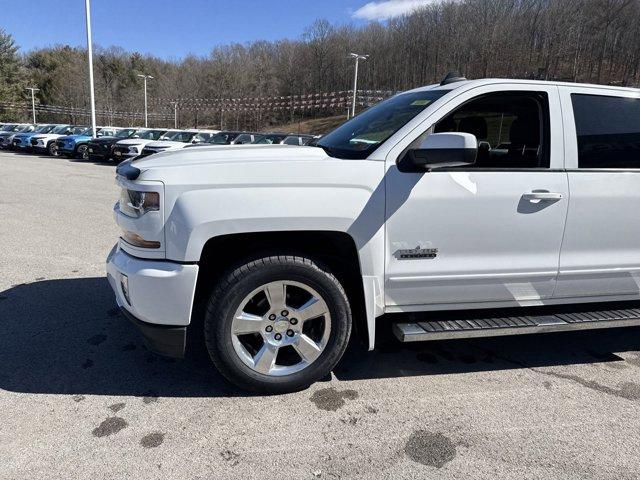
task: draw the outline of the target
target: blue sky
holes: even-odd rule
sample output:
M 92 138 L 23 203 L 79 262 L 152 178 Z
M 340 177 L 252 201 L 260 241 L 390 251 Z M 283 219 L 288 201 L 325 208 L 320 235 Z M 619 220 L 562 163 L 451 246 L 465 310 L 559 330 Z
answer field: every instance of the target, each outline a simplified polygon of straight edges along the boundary
M 254 40 L 271 40 L 300 37 L 306 27 L 319 18 L 324 18 L 335 24 L 351 23 L 361 25 L 369 21 L 383 20 L 435 0 L 169 0 L 92 0 L 93 43 L 105 47 L 116 45 L 127 50 L 153 54 L 166 59 L 178 59 L 190 54 L 207 55 L 213 46 L 237 42 L 242 43 Z M 84 0 L 30 0 L 24 3 L 7 0 L 0 0 L 0 4 L 8 3 L 0 15 L 0 26 L 13 36 L 23 52 L 36 48 L 58 44 L 85 46 Z

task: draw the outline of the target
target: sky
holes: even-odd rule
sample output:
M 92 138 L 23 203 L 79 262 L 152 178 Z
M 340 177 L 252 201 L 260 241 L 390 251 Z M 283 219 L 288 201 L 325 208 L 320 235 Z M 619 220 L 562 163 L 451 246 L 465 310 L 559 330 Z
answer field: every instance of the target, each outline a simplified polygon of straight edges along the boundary
M 334 24 L 347 24 L 362 25 L 372 21 L 383 21 L 437 0 L 162 0 L 92 0 L 93 43 L 102 47 L 119 46 L 127 50 L 153 55 L 169 60 L 178 60 L 190 54 L 206 56 L 214 46 L 260 40 L 296 39 L 317 19 L 323 18 Z M 11 34 L 23 53 L 36 48 L 64 44 L 75 46 L 86 46 L 84 0 L 30 0 L 24 3 L 13 0 L 0 0 L 0 28 Z

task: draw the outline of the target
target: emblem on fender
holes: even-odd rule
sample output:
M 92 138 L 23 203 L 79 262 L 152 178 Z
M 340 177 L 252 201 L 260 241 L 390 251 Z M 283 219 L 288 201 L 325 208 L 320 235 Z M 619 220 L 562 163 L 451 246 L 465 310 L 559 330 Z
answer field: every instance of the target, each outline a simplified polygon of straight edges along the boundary
M 437 257 L 438 253 L 438 248 L 422 248 L 418 246 L 414 249 L 405 249 L 397 250 L 394 255 L 400 260 L 423 259 L 433 259 Z

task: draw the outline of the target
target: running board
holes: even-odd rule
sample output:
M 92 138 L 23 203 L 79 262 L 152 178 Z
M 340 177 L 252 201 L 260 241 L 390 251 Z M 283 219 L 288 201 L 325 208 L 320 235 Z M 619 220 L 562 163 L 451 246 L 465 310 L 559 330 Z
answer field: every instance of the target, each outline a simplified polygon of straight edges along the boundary
M 449 339 L 485 337 L 554 332 L 574 330 L 580 330 L 640 326 L 640 308 L 634 309 L 587 311 L 518 316 L 500 317 L 465 318 L 441 320 L 433 320 L 409 323 L 397 323 L 393 325 L 394 334 L 402 342 L 414 342 Z

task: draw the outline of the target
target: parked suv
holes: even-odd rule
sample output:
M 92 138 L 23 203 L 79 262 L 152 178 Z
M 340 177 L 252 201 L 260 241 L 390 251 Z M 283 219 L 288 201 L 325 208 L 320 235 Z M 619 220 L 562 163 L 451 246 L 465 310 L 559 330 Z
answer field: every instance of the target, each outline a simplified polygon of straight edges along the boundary
M 183 353 L 187 328 L 202 328 L 210 358 L 223 375 L 241 387 L 268 393 L 301 389 L 326 376 L 341 358 L 353 330 L 371 349 L 375 346 L 377 318 L 390 325 L 400 341 L 406 342 L 640 325 L 640 311 L 625 304 L 596 304 L 640 299 L 640 222 L 636 219 L 640 190 L 638 145 L 640 141 L 640 94 L 634 89 L 552 82 L 448 78 L 440 84 L 401 93 L 357 115 L 317 142 L 318 148 L 281 146 L 185 149 L 119 165 L 116 178 L 123 191 L 114 213 L 123 234 L 107 259 L 108 278 L 124 313 L 139 326 L 156 352 L 177 356 Z
M 148 129 L 131 138 L 123 140 L 119 140 L 115 145 L 113 149 L 113 159 L 118 162 L 138 156 L 141 152 L 145 145 L 159 140 L 165 136 L 165 135 L 170 136 L 178 130 L 154 129 Z
M 31 139 L 34 135 L 39 134 L 45 134 L 50 132 L 58 125 L 52 124 L 42 124 L 36 126 L 33 131 L 27 132 L 17 133 L 13 136 L 12 145 L 14 150 L 23 151 L 31 151 L 32 147 L 31 143 Z
M 88 159 L 95 161 L 109 161 L 113 159 L 113 150 L 118 141 L 122 140 L 135 138 L 149 129 L 141 128 L 123 128 L 113 135 L 105 136 L 101 136 L 90 140 L 87 145 Z
M 88 159 L 88 142 L 94 137 L 93 128 L 87 128 L 87 129 L 77 134 L 60 137 L 56 140 L 56 146 L 58 154 L 73 158 L 77 158 Z M 96 127 L 96 137 L 109 136 L 114 136 L 122 129 L 114 127 Z
M 26 132 L 30 132 L 34 130 L 36 126 L 33 124 L 9 124 L 4 126 L 0 131 L 0 149 L 13 149 L 13 139 L 16 134 Z
M 57 150 L 56 139 L 57 139 L 63 136 L 72 135 L 80 133 L 89 127 L 81 126 L 59 125 L 46 134 L 37 134 L 31 137 L 31 143 L 33 151 L 40 153 L 47 153 L 52 156 L 57 156 Z

